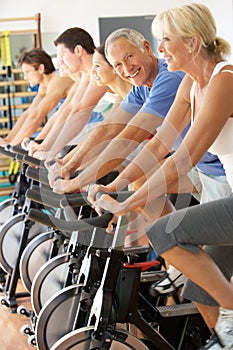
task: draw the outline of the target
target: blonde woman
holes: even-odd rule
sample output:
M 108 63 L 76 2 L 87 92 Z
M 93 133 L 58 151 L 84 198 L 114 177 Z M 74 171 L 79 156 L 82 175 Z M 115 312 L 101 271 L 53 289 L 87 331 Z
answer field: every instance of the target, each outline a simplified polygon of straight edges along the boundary
M 104 194 L 95 204 L 98 211 L 101 207 L 120 215 L 135 209 L 142 210 L 153 200 L 164 193 L 170 193 L 176 184 L 178 191 L 182 189 L 182 181 L 207 150 L 217 155 L 223 164 L 229 184 L 233 187 L 233 173 L 232 169 L 233 153 L 233 101 L 232 97 L 233 85 L 233 65 L 225 60 L 230 53 L 230 46 L 225 40 L 216 36 L 216 25 L 211 13 L 205 5 L 194 3 L 165 11 L 156 17 L 153 24 L 153 30 L 160 42 L 158 48 L 166 60 L 170 71 L 182 70 L 187 73 L 181 84 L 174 102 L 164 122 L 156 135 L 120 177 L 131 182 L 141 176 L 147 181 L 125 202 L 119 203 Z M 206 308 L 211 307 L 213 311 L 211 319 L 204 318 L 211 329 L 214 325 L 221 344 L 208 345 L 208 349 L 233 348 L 233 287 L 230 281 L 233 269 L 233 237 L 232 233 L 233 215 L 233 198 L 224 199 L 204 204 L 168 215 L 151 225 L 146 232 L 157 253 L 163 256 L 197 285 L 196 294 L 192 294 L 189 298 L 195 301 L 203 315 Z M 163 164 L 159 167 L 159 163 L 171 148 L 186 123 L 187 111 L 191 108 L 192 125 L 180 146 L 174 154 L 164 160 Z M 205 244 L 209 247 L 208 254 L 198 246 Z M 90 194 L 92 200 L 97 188 Z M 220 268 L 220 270 L 210 257 L 211 255 Z M 185 291 L 187 298 L 190 288 Z M 219 317 L 217 309 L 221 306 Z

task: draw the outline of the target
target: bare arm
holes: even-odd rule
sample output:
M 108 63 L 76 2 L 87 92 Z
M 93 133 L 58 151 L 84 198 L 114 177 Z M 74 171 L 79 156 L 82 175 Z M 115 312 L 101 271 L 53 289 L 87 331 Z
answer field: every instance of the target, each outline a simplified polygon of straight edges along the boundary
M 92 160 L 92 156 L 88 156 L 90 150 L 93 150 L 94 146 L 100 143 L 105 140 L 109 139 L 109 141 L 120 132 L 125 125 L 124 123 L 122 127 L 120 127 L 119 131 L 115 129 L 113 121 L 115 118 L 114 112 L 119 105 L 117 102 L 116 106 L 113 106 L 110 111 L 107 112 L 107 118 L 104 114 L 104 120 L 97 125 L 93 131 L 92 131 L 80 141 L 80 143 L 62 159 L 62 166 L 64 167 L 65 173 L 69 174 L 73 172 L 78 169 L 84 157 L 90 161 Z M 97 156 L 94 151 L 93 157 Z M 120 123 L 117 123 L 118 127 L 119 127 Z
M 59 121 L 59 117 L 63 117 L 64 115 L 68 114 L 70 110 L 71 96 L 72 96 L 74 91 L 75 91 L 75 84 L 74 84 L 69 92 L 68 96 L 67 97 L 60 108 L 51 116 L 43 128 L 41 132 L 37 135 L 36 140 L 44 140 L 40 144 L 34 141 L 30 141 L 29 145 L 28 143 L 27 145 L 28 141 L 26 138 L 21 144 L 28 150 L 28 154 L 31 156 L 35 156 L 35 157 L 40 159 L 40 152 L 44 153 L 43 149 L 45 148 L 44 144 L 46 144 L 46 143 L 45 139 L 50 141 L 50 136 L 52 133 L 54 128 L 56 131 L 56 125 Z
M 65 100 L 59 109 L 50 117 L 48 121 L 43 128 L 36 138 L 37 139 L 43 140 L 49 133 L 50 132 L 57 121 L 60 114 L 62 114 L 63 110 L 65 110 L 67 105 L 69 105 L 71 102 L 77 88 L 77 86 L 74 82 L 73 84 L 69 91 L 68 92 L 67 96 L 65 99 Z
M 219 74 L 211 80 L 204 100 L 192 126 L 185 137 L 184 140 L 176 152 L 164 162 L 160 168 L 150 177 L 146 183 L 127 200 L 123 203 L 118 203 L 114 201 L 110 200 L 106 196 L 100 200 L 99 205 L 104 208 L 119 214 L 121 214 L 142 206 L 164 193 L 169 193 L 170 189 L 174 183 L 178 183 L 202 157 L 212 144 L 233 112 L 233 103 L 231 94 L 233 87 L 233 81 L 229 74 Z M 224 104 L 220 102 L 224 100 Z
M 103 150 L 93 163 L 83 170 L 83 172 L 75 179 L 65 182 L 65 179 L 61 184 L 61 180 L 58 185 L 63 187 L 64 192 L 72 192 L 87 185 L 88 184 L 94 182 L 99 178 L 103 176 L 120 165 L 125 158 L 129 154 L 144 140 L 160 126 L 163 120 L 160 116 L 153 115 L 139 111 L 129 122 L 129 113 L 128 115 L 121 109 L 115 120 L 123 121 L 127 125 L 107 146 L 106 143 L 102 143 Z M 186 83 L 187 79 L 183 79 L 182 85 Z M 122 112 L 124 117 L 121 119 Z M 96 147 L 95 152 L 97 151 L 98 147 Z M 190 81 L 188 78 L 188 82 L 190 85 Z M 126 117 L 126 116 L 128 116 L 128 121 Z
M 51 168 L 49 172 L 49 176 L 50 186 L 53 187 L 54 181 L 59 177 L 66 179 L 70 179 L 70 177 L 76 170 L 80 170 L 80 168 L 84 168 L 86 164 L 96 159 L 106 146 L 125 126 L 132 116 L 124 111 L 119 106 L 118 108 L 119 112 L 112 113 L 112 115 L 107 117 L 107 120 L 104 120 L 96 126 L 92 132 L 86 137 L 70 152 L 63 158 L 62 163 L 55 165 Z
M 187 126 L 190 121 L 190 101 L 181 93 L 182 89 L 180 88 L 176 94 L 176 98 L 167 116 L 156 134 L 144 147 L 140 152 L 124 170 L 119 174 L 117 178 L 104 188 L 105 191 L 119 191 L 136 181 L 140 181 L 142 185 L 158 168 L 165 160 L 166 156 L 173 150 L 173 146 L 185 127 Z M 89 200 L 94 203 L 96 192 L 99 192 L 99 186 L 94 186 L 89 194 Z M 190 89 L 191 81 L 184 81 L 187 89 Z M 187 180 L 185 183 L 185 192 L 187 185 Z M 166 136 L 169 135 L 169 138 Z
M 99 155 L 106 147 L 107 144 L 123 130 L 129 121 L 133 116 L 125 112 L 119 105 L 112 114 L 107 119 L 102 121 L 91 133 L 88 138 L 85 138 L 77 148 L 76 152 L 74 152 L 72 157 L 68 156 L 67 159 L 64 159 L 64 171 L 72 174 L 76 169 L 81 168 L 85 168 L 87 162 L 91 160 L 95 160 Z
M 35 157 L 40 159 L 44 159 L 46 151 L 48 151 L 52 146 L 56 137 L 58 136 L 66 119 L 70 114 L 76 100 L 77 99 L 81 99 L 87 86 L 90 80 L 85 77 L 87 76 L 82 76 L 79 81 L 75 82 L 69 92 L 68 97 L 65 101 L 61 108 L 58 110 L 51 123 L 52 124 L 51 128 L 46 127 L 46 130 L 43 132 L 47 134 L 43 142 L 38 146 L 37 146 L 31 150 L 31 155 L 35 156 Z
M 25 137 L 30 137 L 38 128 L 45 118 L 49 112 L 53 110 L 58 103 L 60 99 L 66 97 L 67 91 L 70 87 L 72 83 L 71 79 L 67 77 L 63 78 L 57 75 L 52 78 L 49 84 L 44 95 L 40 95 L 40 88 L 39 86 L 38 99 L 33 99 L 32 105 L 28 109 L 27 113 L 27 117 L 24 121 L 20 128 L 11 140 L 11 145 L 16 145 L 21 143 Z
M 152 117 L 146 113 L 138 113 L 127 125 L 108 145 L 104 144 L 102 145 L 105 147 L 104 151 L 100 153 L 99 157 L 97 157 L 95 161 L 86 168 L 83 171 L 78 177 L 73 180 L 70 180 L 70 184 L 68 186 L 72 192 L 76 189 L 81 188 L 95 181 L 108 173 L 114 169 L 122 163 L 128 155 L 159 126 L 162 122 L 162 118 L 154 116 Z M 149 116 L 150 123 L 146 122 Z M 69 189 L 65 188 L 65 192 Z
M 62 115 L 66 109 L 70 104 L 76 88 L 76 84 L 74 82 L 73 84 L 69 91 L 65 100 L 58 110 L 54 113 L 52 115 L 47 122 L 40 133 L 37 135 L 36 140 L 44 140 L 48 134 L 52 131 L 55 126 L 60 115 Z M 34 156 L 34 154 L 39 148 L 40 150 L 44 141 L 40 144 L 31 140 L 28 144 L 29 139 L 25 138 L 21 144 L 25 149 L 27 149 L 30 156 Z
M 29 107 L 28 109 L 23 112 L 18 120 L 12 129 L 8 134 L 6 138 L 4 139 L 5 143 L 11 143 L 14 139 L 20 130 L 23 126 L 30 114 L 35 113 L 40 103 L 43 100 L 44 96 L 45 95 L 39 92 L 38 93 L 34 98 L 32 103 Z
M 108 187 L 113 191 L 120 190 L 124 188 L 128 184 L 142 178 L 147 179 L 154 173 L 156 168 L 163 162 L 165 158 L 173 149 L 173 145 L 180 136 L 185 127 L 189 124 L 191 111 L 190 110 L 190 105 L 189 101 L 185 100 L 178 91 L 176 98 L 167 116 L 155 136 L 146 144 L 142 150 L 124 170 L 119 175 Z M 169 138 L 166 136 L 169 135 Z
M 53 157 L 76 136 L 79 134 L 88 121 L 89 118 L 92 111 L 100 99 L 105 93 L 107 91 L 107 87 L 97 87 L 95 81 L 91 80 L 80 101 L 76 100 L 74 107 L 68 117 L 60 131 L 60 133 L 52 147 L 52 148 L 49 152 L 49 157 Z
M 72 140 L 72 138 L 76 136 L 86 123 L 94 106 L 98 103 L 98 99 L 103 96 L 106 91 L 106 88 L 100 88 L 96 87 L 96 82 L 90 83 L 85 74 L 81 79 L 77 90 L 72 100 L 72 104 L 70 104 L 66 112 L 63 117 L 59 116 L 58 120 L 49 134 L 41 145 L 39 150 L 41 153 L 34 156 L 44 159 L 55 157 L 59 151 Z
M 150 126 L 144 124 L 146 128 L 143 128 L 143 121 L 148 117 L 147 113 L 138 113 L 122 131 L 107 145 L 103 142 L 104 150 L 96 159 L 95 161 L 82 171 L 80 175 L 74 179 L 70 180 L 63 180 L 62 185 L 60 180 L 54 184 L 54 190 L 56 191 L 58 185 L 64 192 L 73 192 L 95 181 L 108 173 L 122 163 L 127 155 L 133 151 L 137 147 L 139 143 L 146 139 L 157 126 L 161 124 L 161 118 L 153 116 L 152 119 L 150 115 L 149 120 L 153 119 L 153 123 L 151 120 Z

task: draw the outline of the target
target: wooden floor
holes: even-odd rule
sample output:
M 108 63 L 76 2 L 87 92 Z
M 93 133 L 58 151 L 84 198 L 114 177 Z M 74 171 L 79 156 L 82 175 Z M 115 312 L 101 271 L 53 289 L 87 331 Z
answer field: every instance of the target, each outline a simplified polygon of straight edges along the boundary
M 21 327 L 26 324 L 30 324 L 30 320 L 23 316 L 16 313 L 12 313 L 10 308 L 2 305 L 0 305 L 0 350 L 28 350 L 37 349 L 36 347 L 32 347 L 27 343 L 28 337 L 24 335 L 19 331 Z M 17 304 L 26 306 L 29 309 L 31 309 L 30 300 L 29 296 L 28 298 L 17 298 Z M 19 281 L 17 292 L 21 292 L 25 290 L 24 289 Z M 1 298 L 3 295 L 1 292 L 0 294 Z

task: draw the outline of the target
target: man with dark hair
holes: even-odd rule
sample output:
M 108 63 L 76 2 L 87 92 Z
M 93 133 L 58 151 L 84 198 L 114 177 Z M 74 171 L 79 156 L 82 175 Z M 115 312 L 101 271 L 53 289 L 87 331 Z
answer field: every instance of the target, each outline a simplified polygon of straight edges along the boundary
M 31 66 L 35 68 L 37 72 L 41 64 L 45 65 L 44 66 L 44 73 L 47 75 L 54 72 L 55 68 L 51 58 L 49 54 L 48 54 L 42 49 L 41 49 L 36 48 L 29 51 L 23 51 L 18 60 L 19 65 L 22 67 L 23 63 Z
M 77 27 L 73 27 L 68 29 L 61 34 L 54 42 L 55 46 L 57 46 L 60 44 L 65 44 L 66 47 L 72 52 L 74 52 L 76 45 L 80 45 L 85 49 L 87 53 L 92 54 L 93 54 L 95 49 L 95 45 L 93 39 L 88 32 L 81 28 Z
M 33 144 L 30 148 L 30 154 L 41 159 L 47 159 L 56 156 L 65 145 L 69 144 L 82 131 L 87 124 L 94 125 L 103 119 L 102 114 L 93 112 L 93 110 L 99 101 L 107 91 L 109 87 L 103 86 L 97 86 L 96 81 L 91 72 L 92 66 L 92 59 L 95 47 L 93 40 L 89 33 L 81 28 L 76 27 L 65 30 L 54 42 L 57 48 L 57 53 L 58 61 L 66 66 L 71 75 L 79 75 L 79 80 L 75 89 L 73 89 L 73 94 L 66 105 L 59 114 L 43 141 L 40 145 Z

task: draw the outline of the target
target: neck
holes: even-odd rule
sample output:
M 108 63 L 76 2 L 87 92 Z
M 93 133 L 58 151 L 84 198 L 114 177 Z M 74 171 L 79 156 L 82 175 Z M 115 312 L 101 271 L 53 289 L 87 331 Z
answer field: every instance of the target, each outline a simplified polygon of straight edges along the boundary
M 82 71 L 87 74 L 90 75 L 91 73 L 90 74 L 92 67 L 92 59 L 93 55 L 91 54 L 86 54 L 84 60 L 83 59 L 84 64 L 83 65 L 83 69 Z
M 79 82 L 81 78 L 81 72 L 77 72 L 69 76 L 70 78 L 76 82 Z
M 215 67 L 218 62 L 214 61 L 210 58 L 206 58 L 202 57 L 192 62 L 194 63 L 193 64 L 189 66 L 186 72 L 190 75 L 195 82 L 196 82 L 200 89 L 204 88 L 209 82 L 211 76 Z
M 151 88 L 153 85 L 155 79 L 158 73 L 158 59 L 157 57 L 153 55 L 152 57 L 151 55 L 152 61 L 151 69 L 150 73 L 151 72 L 148 78 L 146 83 L 145 84 L 147 87 Z
M 55 71 L 49 74 L 45 74 L 43 75 L 43 79 L 41 83 L 39 84 L 44 84 L 42 85 L 47 86 L 52 78 L 54 77 L 55 73 Z

